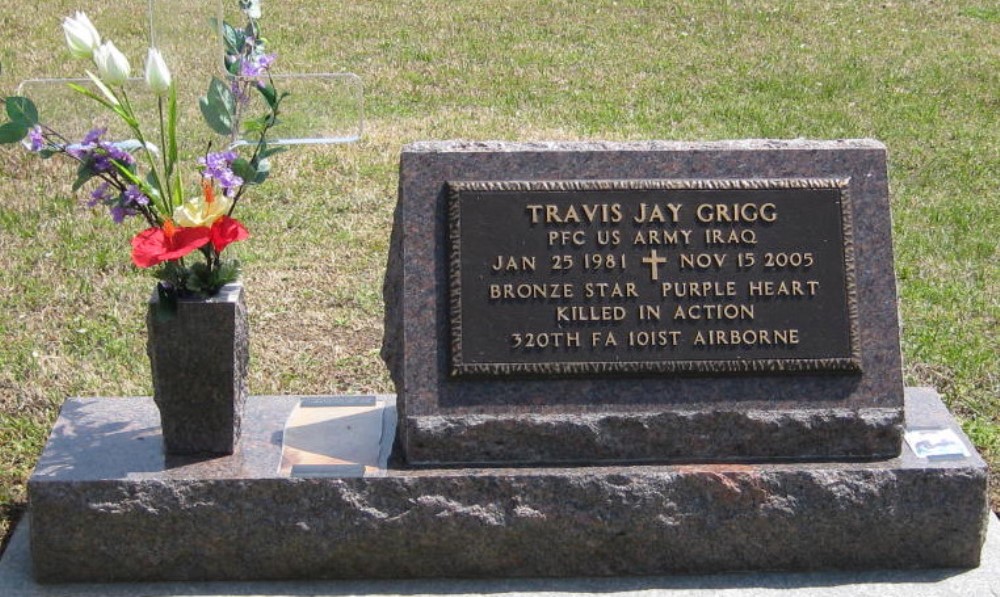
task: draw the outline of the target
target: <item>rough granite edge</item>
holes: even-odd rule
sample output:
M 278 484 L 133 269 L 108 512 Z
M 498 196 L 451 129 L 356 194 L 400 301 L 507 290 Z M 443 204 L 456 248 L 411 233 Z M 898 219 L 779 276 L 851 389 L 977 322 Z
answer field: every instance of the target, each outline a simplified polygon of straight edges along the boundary
M 487 414 L 452 416 L 443 415 L 403 416 L 399 424 L 409 443 L 406 459 L 411 466 L 472 466 L 484 463 L 515 465 L 533 463 L 587 464 L 613 462 L 744 462 L 788 459 L 788 454 L 796 454 L 796 459 L 822 461 L 840 458 L 875 460 L 898 456 L 904 420 L 902 410 L 891 408 L 861 409 L 807 409 L 792 411 L 625 411 L 621 412 L 499 415 Z M 721 426 L 729 431 L 707 440 Z
M 755 139 L 700 141 L 514 141 L 488 140 L 483 141 L 463 140 L 425 141 L 412 142 L 403 146 L 402 153 L 458 153 L 574 151 L 692 151 L 714 151 L 737 150 L 742 151 L 775 150 L 828 150 L 865 149 L 886 150 L 886 146 L 878 140 L 869 138 L 824 140 L 797 138 L 793 139 Z

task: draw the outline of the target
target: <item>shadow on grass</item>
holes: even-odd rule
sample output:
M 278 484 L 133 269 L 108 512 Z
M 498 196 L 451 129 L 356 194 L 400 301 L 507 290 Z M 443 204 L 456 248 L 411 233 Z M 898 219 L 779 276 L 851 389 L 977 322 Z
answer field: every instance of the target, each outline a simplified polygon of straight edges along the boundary
M 27 503 L 7 503 L 5 504 L 0 504 L 0 557 L 1 559 L 10 541 L 16 526 L 26 512 L 27 508 Z

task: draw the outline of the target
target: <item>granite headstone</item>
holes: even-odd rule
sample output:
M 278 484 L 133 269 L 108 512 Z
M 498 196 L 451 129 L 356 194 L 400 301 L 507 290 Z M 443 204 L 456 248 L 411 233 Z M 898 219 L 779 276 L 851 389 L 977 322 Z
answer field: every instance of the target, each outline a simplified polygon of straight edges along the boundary
M 899 454 L 903 399 L 885 148 L 873 140 L 843 141 L 749 141 L 702 143 L 422 143 L 408 146 L 401 156 L 399 198 L 386 279 L 386 337 L 383 353 L 393 375 L 400 405 L 399 448 L 410 465 L 884 459 Z

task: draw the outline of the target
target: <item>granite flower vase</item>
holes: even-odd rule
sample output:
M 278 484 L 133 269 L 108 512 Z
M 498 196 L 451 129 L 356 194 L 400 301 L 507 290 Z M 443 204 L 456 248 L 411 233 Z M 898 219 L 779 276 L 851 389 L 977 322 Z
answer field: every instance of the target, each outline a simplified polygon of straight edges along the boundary
M 247 400 L 248 340 L 248 323 L 242 283 L 233 283 L 225 286 L 213 297 L 201 299 L 177 299 L 175 309 L 163 303 L 155 290 L 150 301 L 147 316 L 148 339 L 147 350 L 151 365 L 155 402 L 160 412 L 165 453 L 173 455 L 190 454 L 232 454 L 236 449 L 240 434 L 243 409 Z

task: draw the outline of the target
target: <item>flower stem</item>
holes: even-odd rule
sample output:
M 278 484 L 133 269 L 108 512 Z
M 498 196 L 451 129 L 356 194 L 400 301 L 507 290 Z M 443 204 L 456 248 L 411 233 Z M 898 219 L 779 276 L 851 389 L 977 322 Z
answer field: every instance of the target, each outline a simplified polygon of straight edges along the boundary
M 166 188 L 163 184 L 158 172 L 155 160 L 148 148 L 147 143 L 136 118 L 124 88 L 119 89 L 122 107 L 127 117 L 125 121 L 132 130 L 145 151 L 143 152 L 149 164 L 150 171 L 156 184 L 157 189 L 160 193 L 163 213 L 167 218 L 172 212 L 172 200 L 169 194 L 165 193 Z
M 173 196 L 171 181 L 173 166 L 168 157 L 169 149 L 166 142 L 166 127 L 164 118 L 163 101 L 162 96 L 158 98 L 158 109 L 160 126 L 161 154 L 164 166 L 166 186 L 166 196 L 172 200 Z

